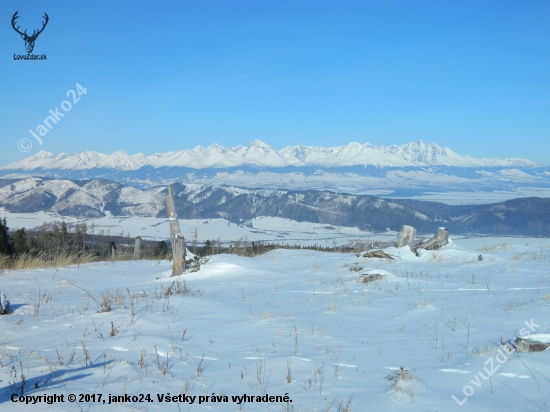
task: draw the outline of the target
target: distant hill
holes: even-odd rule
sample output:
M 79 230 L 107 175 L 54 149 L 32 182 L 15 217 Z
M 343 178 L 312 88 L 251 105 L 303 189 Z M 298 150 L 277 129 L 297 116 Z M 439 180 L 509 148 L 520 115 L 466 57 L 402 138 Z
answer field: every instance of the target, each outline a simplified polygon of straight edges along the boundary
M 489 205 L 452 206 L 441 203 L 402 199 L 390 200 L 372 196 L 344 194 L 325 191 L 254 190 L 235 187 L 185 184 L 177 183 L 174 187 L 178 215 L 182 218 L 211 218 L 222 217 L 235 222 L 240 222 L 260 216 L 275 216 L 301 221 L 315 222 L 354 227 L 371 231 L 399 230 L 403 224 L 414 226 L 421 233 L 430 233 L 440 226 L 447 226 L 452 233 L 502 235 L 550 236 L 550 199 L 532 198 L 517 199 Z M 84 181 L 33 177 L 21 179 L 0 179 L 0 206 L 11 212 L 26 213 L 44 211 L 66 216 L 97 218 L 110 214 L 116 216 L 138 216 L 167 217 L 164 202 L 166 191 L 164 186 L 142 189 L 103 179 Z

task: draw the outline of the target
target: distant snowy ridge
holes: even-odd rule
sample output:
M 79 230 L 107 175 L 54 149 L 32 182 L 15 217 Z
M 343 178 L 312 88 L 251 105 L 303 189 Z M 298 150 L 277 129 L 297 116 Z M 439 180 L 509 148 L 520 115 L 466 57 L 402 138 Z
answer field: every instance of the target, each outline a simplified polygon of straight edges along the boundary
M 215 143 L 206 148 L 198 146 L 193 149 L 147 155 L 141 153 L 130 155 L 121 150 L 108 155 L 92 151 L 71 154 L 63 153 L 55 155 L 46 151 L 41 151 L 30 157 L 0 168 L 0 170 L 29 170 L 44 169 L 87 170 L 96 168 L 128 171 L 135 170 L 148 166 L 155 168 L 168 167 L 183 167 L 195 169 L 216 168 L 227 168 L 245 166 L 276 168 L 289 166 L 302 167 L 308 166 L 331 167 L 357 166 L 396 167 L 419 167 L 442 166 L 467 167 L 538 167 L 535 163 L 525 159 L 517 158 L 504 159 L 494 158 L 477 159 L 466 155 L 459 155 L 448 148 L 442 147 L 434 143 L 428 144 L 421 141 L 408 143 L 403 145 L 381 146 L 374 146 L 369 143 L 362 144 L 353 142 L 344 146 L 330 147 L 307 146 L 303 145 L 290 146 L 278 151 L 266 143 L 256 140 L 246 147 L 242 146 L 226 148 Z
M 180 217 L 188 219 L 205 219 L 222 218 L 239 225 L 258 217 L 274 217 L 297 221 L 358 228 L 362 230 L 385 232 L 388 228 L 398 232 L 404 224 L 414 226 L 420 234 L 433 234 L 438 227 L 445 226 L 454 234 L 476 233 L 505 235 L 544 236 L 550 237 L 550 199 L 534 198 L 517 199 L 489 205 L 457 206 L 403 199 L 383 199 L 371 196 L 308 190 L 300 191 L 248 189 L 234 187 L 175 183 L 173 187 L 177 212 Z M 162 186 L 146 189 L 141 189 L 104 179 L 86 180 L 55 179 L 33 177 L 22 179 L 0 179 L 0 219 L 4 212 L 29 214 L 43 212 L 85 219 L 95 219 L 107 216 L 168 218 L 165 207 L 166 186 Z

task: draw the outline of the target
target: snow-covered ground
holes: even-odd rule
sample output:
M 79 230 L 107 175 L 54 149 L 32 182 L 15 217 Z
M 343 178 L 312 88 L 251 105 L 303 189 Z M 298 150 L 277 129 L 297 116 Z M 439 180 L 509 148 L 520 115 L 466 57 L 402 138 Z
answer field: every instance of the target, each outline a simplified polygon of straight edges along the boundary
M 170 262 L 141 261 L 91 264 L 53 269 L 6 272 L 0 275 L 0 287 L 10 299 L 15 313 L 0 317 L 0 410 L 19 411 L 342 411 L 351 398 L 352 411 L 543 411 L 550 400 L 550 352 L 504 354 L 499 342 L 531 332 L 547 340 L 550 326 L 550 239 L 458 239 L 440 251 L 415 256 L 404 248 L 385 250 L 397 258 L 394 262 L 348 255 L 305 251 L 277 250 L 256 258 L 216 255 L 199 272 L 169 279 Z M 27 395 L 64 395 L 65 403 L 27 405 L 9 400 L 13 391 Z M 385 274 L 387 280 L 364 284 L 357 283 L 358 275 L 366 272 Z M 177 403 L 159 403 L 162 394 L 192 396 Z M 104 296 L 111 296 L 112 311 L 97 313 Z M 269 402 L 269 396 L 286 396 L 292 403 Z M 129 401 L 108 404 L 111 396 L 130 396 Z M 254 402 L 237 403 L 242 395 L 254 396 Z M 95 395 L 96 402 L 79 401 L 82 395 Z M 184 282 L 190 291 L 170 294 L 178 289 Z M 75 404 L 68 401 L 70 393 L 77 396 Z M 256 402 L 267 393 L 267 402 Z

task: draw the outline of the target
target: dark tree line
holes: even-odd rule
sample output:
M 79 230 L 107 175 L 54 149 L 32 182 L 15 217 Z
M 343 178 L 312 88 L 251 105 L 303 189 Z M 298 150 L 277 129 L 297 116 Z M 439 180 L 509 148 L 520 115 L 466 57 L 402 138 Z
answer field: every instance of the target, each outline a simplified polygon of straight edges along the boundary
M 193 245 L 190 248 L 188 243 L 188 249 L 198 256 L 203 256 L 219 254 L 236 254 L 241 256 L 252 257 L 260 255 L 276 249 L 307 250 L 314 250 L 324 252 L 335 252 L 340 253 L 347 252 L 358 253 L 373 248 L 384 248 L 393 246 L 394 242 L 374 241 L 367 241 L 345 246 L 336 246 L 334 243 L 332 246 L 288 244 L 289 243 L 267 243 L 263 242 L 247 241 L 246 237 L 226 245 L 222 244 L 219 239 L 208 240 L 201 246 Z
M 107 259 L 113 257 L 113 251 L 116 258 L 133 255 L 134 239 L 128 235 L 111 235 L 109 231 L 100 230 L 97 234 L 93 224 L 89 227 L 84 223 L 73 225 L 67 225 L 64 221 L 43 226 L 35 230 L 18 229 L 14 231 L 9 230 L 6 219 L 0 219 L 0 255 L 6 255 L 15 258 L 24 254 L 40 254 L 53 259 L 58 256 L 70 254 L 81 254 L 85 253 L 97 256 L 100 259 Z M 169 252 L 169 245 L 164 241 L 152 241 L 142 240 L 142 247 L 141 256 L 145 258 L 166 258 Z

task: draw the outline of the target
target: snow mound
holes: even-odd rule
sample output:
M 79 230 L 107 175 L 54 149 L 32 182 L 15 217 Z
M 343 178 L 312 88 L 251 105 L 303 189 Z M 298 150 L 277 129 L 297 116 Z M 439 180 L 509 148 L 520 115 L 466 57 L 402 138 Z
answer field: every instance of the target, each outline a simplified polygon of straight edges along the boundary
M 550 334 L 544 333 L 538 333 L 536 334 L 532 334 L 528 336 L 523 337 L 524 340 L 529 341 L 537 342 L 546 343 L 550 344 Z

